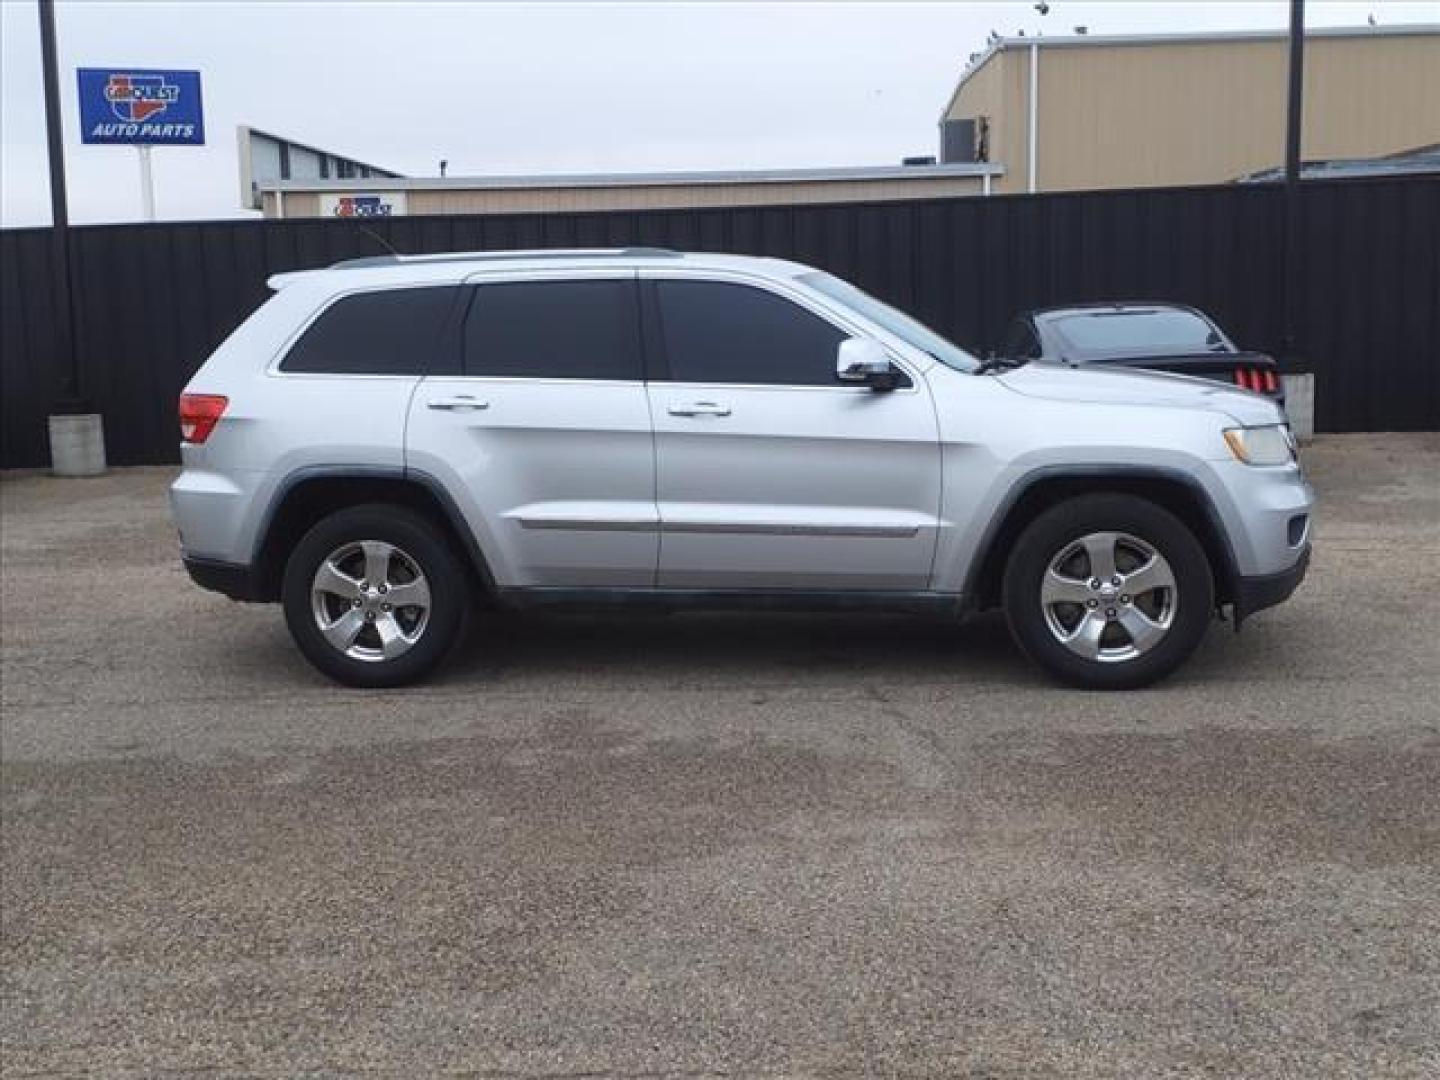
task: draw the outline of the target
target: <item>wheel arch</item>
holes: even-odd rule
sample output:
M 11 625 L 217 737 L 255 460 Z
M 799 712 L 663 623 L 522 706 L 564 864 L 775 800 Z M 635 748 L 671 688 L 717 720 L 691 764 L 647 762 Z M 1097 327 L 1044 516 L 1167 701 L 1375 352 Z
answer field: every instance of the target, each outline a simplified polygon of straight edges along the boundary
M 1192 531 L 1204 550 L 1214 578 L 1216 603 L 1234 602 L 1239 578 L 1238 564 L 1220 515 L 1208 493 L 1197 479 L 1179 470 L 1155 466 L 1059 466 L 1040 467 L 1020 477 L 1005 495 L 979 547 L 966 578 L 964 593 L 971 609 L 982 610 L 999 606 L 1002 577 L 1009 554 L 1021 532 L 1042 512 L 1064 500 L 1087 494 L 1109 493 L 1126 494 L 1149 500 L 1174 514 Z
M 495 581 L 488 562 L 456 503 L 438 480 L 418 470 L 399 468 L 332 466 L 314 466 L 297 470 L 282 481 L 271 500 L 260 527 L 251 564 L 254 598 L 265 601 L 278 601 L 287 556 L 301 536 L 323 517 L 349 506 L 379 502 L 404 506 L 431 520 L 471 573 L 472 583 L 482 595 L 496 596 Z

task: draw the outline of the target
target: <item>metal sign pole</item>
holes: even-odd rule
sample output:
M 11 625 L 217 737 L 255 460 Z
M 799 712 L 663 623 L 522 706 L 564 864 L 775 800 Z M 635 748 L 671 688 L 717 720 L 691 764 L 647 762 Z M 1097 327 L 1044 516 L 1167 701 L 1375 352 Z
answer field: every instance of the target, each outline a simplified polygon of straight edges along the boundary
M 53 0 L 40 0 L 38 7 L 40 27 L 52 222 L 54 285 L 59 315 L 57 330 L 57 358 L 61 384 L 60 397 L 71 402 L 79 396 L 79 378 L 76 358 L 69 258 L 68 213 L 62 122 L 59 109 L 58 72 L 54 5 Z
M 141 192 L 144 216 L 145 222 L 154 222 L 156 218 L 156 210 L 152 164 L 152 146 L 147 144 L 138 144 L 137 149 L 139 155 Z

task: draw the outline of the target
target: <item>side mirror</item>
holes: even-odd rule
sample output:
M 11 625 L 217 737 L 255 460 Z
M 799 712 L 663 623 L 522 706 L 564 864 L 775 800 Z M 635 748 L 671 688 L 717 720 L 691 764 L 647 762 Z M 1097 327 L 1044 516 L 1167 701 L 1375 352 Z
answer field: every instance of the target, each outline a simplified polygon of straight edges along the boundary
M 876 390 L 893 390 L 897 383 L 897 372 L 886 350 L 873 339 L 853 337 L 840 342 L 837 352 L 836 373 L 840 381 L 865 384 Z

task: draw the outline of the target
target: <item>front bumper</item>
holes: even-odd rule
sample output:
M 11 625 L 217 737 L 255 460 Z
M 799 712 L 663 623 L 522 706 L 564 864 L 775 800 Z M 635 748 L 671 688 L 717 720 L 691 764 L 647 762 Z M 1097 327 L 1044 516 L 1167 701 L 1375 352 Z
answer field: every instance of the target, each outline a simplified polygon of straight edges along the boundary
M 1234 574 L 1238 577 L 1271 576 L 1295 567 L 1303 551 L 1309 547 L 1316 499 L 1298 463 L 1282 466 L 1249 466 L 1233 460 L 1210 462 L 1217 485 L 1209 489 L 1232 549 Z
M 1300 557 L 1293 566 L 1278 573 L 1240 577 L 1236 584 L 1234 604 L 1234 621 L 1237 629 L 1246 617 L 1259 611 L 1282 603 L 1294 593 L 1307 573 L 1312 549 L 1307 544 Z

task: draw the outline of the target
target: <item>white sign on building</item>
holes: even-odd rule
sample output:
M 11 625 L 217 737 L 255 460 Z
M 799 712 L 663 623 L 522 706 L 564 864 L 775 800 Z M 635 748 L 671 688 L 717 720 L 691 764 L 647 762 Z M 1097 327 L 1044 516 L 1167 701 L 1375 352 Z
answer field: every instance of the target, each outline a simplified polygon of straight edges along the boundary
M 406 214 L 406 196 L 404 192 L 383 192 L 379 193 L 320 194 L 320 216 L 350 218 L 399 216 Z

